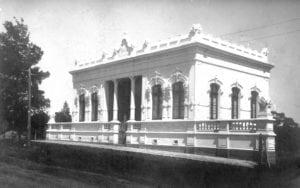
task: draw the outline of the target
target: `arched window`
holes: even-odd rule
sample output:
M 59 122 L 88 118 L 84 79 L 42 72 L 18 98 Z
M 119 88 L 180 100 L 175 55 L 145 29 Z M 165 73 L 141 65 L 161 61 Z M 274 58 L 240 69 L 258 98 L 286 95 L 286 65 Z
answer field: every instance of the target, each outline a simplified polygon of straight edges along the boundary
M 152 88 L 152 119 L 162 119 L 162 92 L 161 85 L 154 85 Z
M 210 119 L 217 119 L 218 117 L 218 112 L 219 100 L 218 102 L 219 98 L 219 85 L 218 85 L 214 83 L 215 84 L 211 84 L 210 87 L 211 91 L 210 89 Z
M 173 103 L 173 119 L 184 119 L 184 91 L 183 82 L 177 82 L 172 85 Z
M 79 106 L 80 112 L 79 117 L 79 121 L 84 121 L 85 119 L 85 95 L 83 94 L 82 93 L 79 97 Z
M 257 116 L 257 112 L 258 96 L 258 92 L 256 91 L 252 91 L 251 94 L 251 118 L 256 118 Z
M 98 117 L 98 99 L 97 92 L 93 92 L 95 93 L 92 93 L 91 99 L 92 107 L 92 121 L 97 121 Z
M 232 89 L 231 102 L 232 106 L 231 104 L 232 114 L 231 112 L 232 116 L 231 114 L 232 119 L 238 119 L 239 117 L 239 101 L 240 89 L 236 87 L 235 87 L 233 88 Z

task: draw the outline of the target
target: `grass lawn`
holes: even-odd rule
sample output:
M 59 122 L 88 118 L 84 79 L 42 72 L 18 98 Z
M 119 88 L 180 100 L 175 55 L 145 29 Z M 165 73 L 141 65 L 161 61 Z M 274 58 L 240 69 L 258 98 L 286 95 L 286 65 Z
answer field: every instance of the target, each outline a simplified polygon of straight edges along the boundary
M 36 154 L 29 148 L 25 148 L 22 144 L 14 143 L 8 141 L 0 140 L 0 188 L 13 187 L 28 188 L 52 187 L 59 188 L 70 187 L 74 188 L 81 187 L 87 188 L 92 187 L 153 187 L 161 184 L 157 184 L 158 180 L 146 180 L 140 179 L 136 176 L 125 171 L 128 176 L 121 175 L 123 171 L 115 174 L 111 170 L 109 174 L 99 172 L 101 173 L 94 173 L 71 169 L 62 168 L 57 166 L 51 166 L 47 165 L 41 161 L 37 160 Z M 245 187 L 270 187 L 274 188 L 279 187 L 296 188 L 300 187 L 300 165 L 299 162 L 287 168 L 279 169 L 263 170 L 258 174 L 259 180 L 255 183 L 246 185 Z M 208 181 L 208 185 L 220 185 L 216 187 L 231 187 L 233 183 L 237 187 L 241 187 L 238 182 L 231 182 L 230 186 L 226 186 L 222 184 L 215 184 L 204 177 L 203 181 Z M 200 174 L 196 174 L 191 170 L 190 175 L 197 179 L 201 178 Z M 147 159 L 144 164 L 152 164 L 151 160 Z M 228 172 L 228 178 L 235 178 Z M 242 177 L 246 179 L 249 174 L 245 174 Z M 217 171 L 224 175 L 219 167 Z M 164 172 L 157 171 L 163 175 L 167 175 Z M 162 170 L 168 172 L 167 169 L 160 169 Z M 172 170 L 176 171 L 179 169 L 175 168 Z M 182 187 L 180 184 L 174 186 Z M 163 187 L 169 184 L 162 184 Z M 182 178 L 180 175 L 176 178 Z M 60 157 L 64 158 L 65 154 Z M 204 166 L 200 166 L 202 170 Z M 173 175 L 168 173 L 168 176 Z
M 9 187 L 18 188 L 50 187 L 61 188 L 69 187 L 76 188 L 82 187 L 86 188 L 93 187 L 150 187 L 140 183 L 128 181 L 114 176 L 78 171 L 56 167 L 53 167 L 42 164 L 37 163 L 27 160 L 28 154 L 28 150 L 27 150 L 19 144 L 13 144 L 6 141 L 0 141 L 0 145 L 1 149 L 0 154 L 0 187 L 3 188 Z

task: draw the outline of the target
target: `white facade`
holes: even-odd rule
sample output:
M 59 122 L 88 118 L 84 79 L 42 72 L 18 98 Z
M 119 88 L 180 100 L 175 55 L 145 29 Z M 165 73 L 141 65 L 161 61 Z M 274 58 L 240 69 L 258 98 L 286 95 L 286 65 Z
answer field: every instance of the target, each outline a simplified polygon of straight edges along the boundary
M 203 33 L 199 25 L 194 25 L 188 34 L 151 44 L 145 42 L 141 48 L 134 49 L 126 38 L 122 39 L 121 46 L 110 55 L 103 53 L 102 58 L 92 62 L 77 64 L 72 71 L 74 92 L 73 123 L 52 124 L 47 132 L 48 139 L 61 139 L 77 141 L 84 141 L 106 143 L 120 143 L 120 135 L 121 125 L 124 121 L 128 127 L 124 132 L 126 145 L 146 145 L 209 148 L 238 149 L 253 151 L 258 150 L 258 134 L 262 133 L 268 136 L 269 148 L 274 151 L 274 134 L 271 127 L 272 121 L 268 119 L 269 87 L 270 71 L 273 66 L 268 61 L 266 48 L 261 52 L 252 50 L 217 39 Z M 153 102 L 153 87 L 160 84 L 162 95 L 162 107 L 161 118 L 154 120 L 154 113 L 159 113 L 153 109 L 157 103 Z M 173 107 L 173 84 L 182 82 L 184 94 L 178 96 L 183 105 L 178 105 L 178 108 Z M 237 106 L 233 120 L 232 110 L 232 88 L 238 88 L 239 92 Z M 97 93 L 97 118 L 92 121 L 92 93 Z M 84 96 L 84 121 L 79 121 L 80 105 L 79 95 Z M 211 84 L 217 84 L 219 89 L 216 98 L 216 104 L 212 101 Z M 251 91 L 256 91 L 258 96 L 251 111 Z M 174 118 L 173 109 L 181 109 L 182 116 Z M 251 113 L 256 113 L 256 119 L 252 118 Z M 212 119 L 213 112 L 217 118 Z M 140 115 L 140 119 L 136 117 Z

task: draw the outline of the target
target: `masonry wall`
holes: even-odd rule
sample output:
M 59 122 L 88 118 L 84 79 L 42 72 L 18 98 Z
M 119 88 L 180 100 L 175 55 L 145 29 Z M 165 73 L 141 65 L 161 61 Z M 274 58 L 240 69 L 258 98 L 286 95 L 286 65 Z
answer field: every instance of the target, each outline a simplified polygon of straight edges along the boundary
M 234 60 L 224 57 L 221 55 L 204 55 L 200 53 L 196 55 L 195 72 L 195 110 L 195 119 L 209 119 L 209 110 L 210 112 L 209 98 L 210 84 L 213 83 L 220 85 L 219 102 L 219 119 L 231 119 L 231 100 L 232 88 L 236 86 L 240 87 L 240 93 L 241 95 L 240 100 L 239 119 L 250 119 L 250 103 L 251 91 L 257 88 L 259 92 L 259 97 L 263 97 L 266 101 L 270 101 L 269 92 L 269 81 L 270 73 L 244 60 L 240 59 Z

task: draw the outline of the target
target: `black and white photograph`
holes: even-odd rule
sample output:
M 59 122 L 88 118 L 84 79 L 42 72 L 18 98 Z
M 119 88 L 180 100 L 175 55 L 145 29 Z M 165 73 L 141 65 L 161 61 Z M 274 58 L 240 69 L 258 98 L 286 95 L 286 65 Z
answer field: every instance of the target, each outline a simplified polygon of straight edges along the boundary
M 300 186 L 300 1 L 292 0 L 110 0 L 0 0 L 0 187 L 7 188 L 108 188 L 121 187 L 134 188 L 147 187 L 162 188 L 166 187 L 193 188 L 219 187 L 224 188 L 240 187 L 247 188 L 296 188 Z

